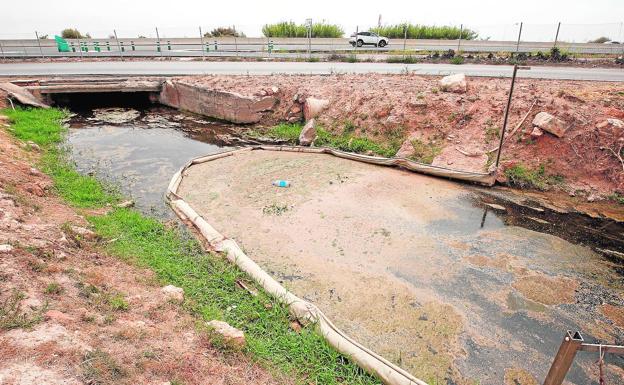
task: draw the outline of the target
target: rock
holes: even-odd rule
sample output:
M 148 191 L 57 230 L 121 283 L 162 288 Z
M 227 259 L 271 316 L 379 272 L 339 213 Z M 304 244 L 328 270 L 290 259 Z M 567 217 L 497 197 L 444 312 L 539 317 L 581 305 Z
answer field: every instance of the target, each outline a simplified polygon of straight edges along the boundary
M 459 74 L 449 75 L 442 78 L 439 82 L 440 87 L 442 91 L 450 92 L 463 93 L 467 92 L 467 83 L 465 75 L 466 74 L 460 73 Z
M 139 111 L 133 109 L 115 108 L 101 108 L 94 110 L 94 119 L 100 121 L 107 123 L 116 124 L 128 123 L 134 120 L 140 116 Z
M 543 130 L 548 132 L 558 137 L 563 137 L 566 131 L 565 122 L 558 118 L 546 112 L 539 112 L 535 117 L 532 122 L 533 126 L 536 126 Z
M 35 183 L 27 183 L 22 187 L 28 192 L 34 195 L 40 197 L 44 197 L 45 193 L 44 189 L 39 185 Z
M 618 119 L 608 118 L 608 119 L 600 123 L 596 126 L 598 129 L 602 129 L 611 126 L 618 128 L 624 128 L 624 123 L 623 121 Z
M 35 143 L 36 142 L 31 141 L 27 141 L 24 147 L 27 148 L 34 150 L 38 152 L 42 151 L 41 150 L 40 146 Z
M 272 86 L 270 89 L 271 93 L 273 94 L 277 94 L 279 92 L 279 88 L 275 86 Z
M 135 203 L 134 201 L 130 200 L 125 200 L 127 201 L 120 202 L 120 203 L 116 205 L 116 207 L 121 208 L 126 208 L 133 207 Z
M 34 176 L 38 176 L 42 175 L 40 171 L 35 168 L 30 168 L 29 172 L 30 174 L 30 175 Z
M 315 119 L 313 118 L 306 123 L 301 132 L 299 138 L 299 144 L 303 146 L 308 146 L 312 144 L 316 137 Z
M 7 253 L 12 251 L 13 250 L 13 246 L 9 244 L 0 244 L 0 253 Z
M 485 203 L 485 205 L 495 210 L 502 211 L 506 211 L 506 208 L 503 206 L 497 204 L 491 203 Z
M 329 100 L 324 99 L 320 99 L 309 97 L 305 100 L 304 107 L 304 117 L 306 121 L 316 117 L 329 105 Z
M 533 127 L 533 129 L 530 134 L 530 135 L 532 139 L 537 139 L 537 138 L 542 136 L 543 135 L 543 131 L 538 127 Z
M 413 154 L 414 150 L 413 143 L 412 145 L 412 140 L 409 138 L 404 141 L 399 149 L 395 155 L 396 158 L 408 158 Z
M 74 234 L 79 236 L 83 239 L 93 241 L 98 239 L 98 236 L 92 231 L 88 229 L 81 227 L 73 225 L 72 226 L 71 224 L 70 229 Z
M 212 333 L 219 335 L 223 339 L 223 343 L 230 348 L 243 349 L 246 343 L 244 333 L 240 330 L 233 327 L 224 321 L 213 320 L 207 323 L 207 325 L 211 330 Z
M 296 116 L 292 116 L 287 119 L 287 122 L 292 123 L 294 123 L 300 121 L 300 117 Z
M 51 320 L 60 323 L 67 323 L 73 321 L 72 317 L 64 313 L 57 310 L 50 310 L 45 313 L 44 318 L 47 320 Z
M 179 302 L 183 302 L 184 300 L 184 290 L 181 288 L 171 285 L 167 285 L 161 289 L 161 292 L 164 293 L 167 298 L 174 301 Z

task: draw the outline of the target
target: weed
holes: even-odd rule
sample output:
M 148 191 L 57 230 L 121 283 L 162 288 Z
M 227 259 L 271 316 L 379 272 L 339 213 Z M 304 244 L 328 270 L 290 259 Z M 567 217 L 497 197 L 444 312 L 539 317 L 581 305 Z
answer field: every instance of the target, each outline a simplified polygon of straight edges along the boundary
M 530 188 L 544 191 L 555 185 L 560 184 L 564 182 L 563 176 L 557 175 L 548 175 L 546 172 L 545 165 L 541 164 L 537 169 L 530 169 L 521 164 L 519 164 L 508 168 L 505 170 L 505 174 L 508 180 L 508 184 L 514 186 L 521 188 Z
M 495 139 L 500 138 L 500 129 L 495 125 L 493 123 L 489 118 L 486 122 L 485 133 L 485 137 L 486 143 L 490 143 L 491 141 Z
M 317 57 L 309 57 L 305 60 L 308 62 L 318 62 L 321 60 Z
M 114 311 L 124 311 L 128 310 L 129 306 L 129 305 L 122 294 L 116 293 L 118 294 L 114 294 L 105 296 L 105 300 L 109 307 Z
M 49 284 L 48 284 L 45 290 L 45 294 L 52 295 L 58 295 L 64 292 L 64 288 L 58 283 L 57 282 L 53 282 Z
M 428 164 L 432 164 L 433 160 L 441 151 L 441 147 L 433 142 L 426 143 L 418 139 L 413 139 L 411 143 L 413 147 L 413 153 L 409 158 L 421 163 Z
M 263 210 L 263 214 L 268 215 L 274 215 L 278 216 L 281 215 L 289 210 L 289 209 L 288 205 L 284 204 L 285 205 L 279 205 L 274 203 L 272 204 L 264 207 Z
M 451 64 L 460 65 L 464 63 L 464 57 L 462 56 L 454 56 L 450 61 Z
M 0 330 L 8 330 L 18 328 L 30 328 L 43 320 L 43 314 L 47 309 L 47 303 L 39 309 L 29 313 L 21 311 L 21 302 L 25 299 L 25 295 L 18 291 L 14 290 L 9 296 L 0 303 Z
M 624 205 L 624 195 L 620 194 L 616 192 L 617 193 L 614 193 L 608 197 L 611 200 L 619 204 Z
M 355 63 L 359 61 L 359 60 L 356 55 L 352 54 L 347 57 L 346 61 L 350 63 Z
M 269 129 L 269 130 L 265 135 L 272 138 L 283 139 L 295 143 L 298 139 L 302 129 L 302 125 L 297 123 L 291 124 L 287 124 L 283 123 Z
M 37 260 L 29 260 L 27 263 L 28 267 L 34 272 L 43 272 L 45 269 L 46 271 L 47 266 L 46 264 Z
M 96 350 L 87 352 L 85 355 L 81 365 L 82 377 L 85 383 L 93 385 L 105 385 L 118 383 L 122 378 L 126 376 L 126 371 L 107 353 L 97 348 Z
M 388 56 L 387 60 L 386 58 L 387 63 L 396 63 L 413 64 L 418 63 L 418 59 L 415 57 L 410 55 L 404 56 L 398 56 L 392 55 L 394 56 Z

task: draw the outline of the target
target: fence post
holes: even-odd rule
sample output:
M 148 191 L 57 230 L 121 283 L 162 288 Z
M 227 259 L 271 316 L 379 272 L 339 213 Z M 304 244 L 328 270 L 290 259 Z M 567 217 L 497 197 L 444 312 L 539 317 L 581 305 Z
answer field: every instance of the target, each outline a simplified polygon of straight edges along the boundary
M 518 68 L 517 63 L 513 68 L 512 79 L 505 112 L 503 125 L 500 137 L 500 140 L 495 163 L 495 168 L 498 169 L 500 158 L 506 130 L 511 102 Z
M 407 24 L 404 24 L 403 28 L 404 30 L 404 37 L 403 54 L 403 58 L 405 61 L 406 57 L 406 49 L 407 31 Z
M 44 57 L 40 41 L 39 36 L 37 31 L 35 31 L 35 33 L 38 44 L 40 52 L 42 58 L 44 58 Z
M 522 30 L 523 26 L 523 22 L 520 22 L 520 24 L 518 36 L 516 48 L 516 53 L 520 52 L 519 51 L 519 45 L 520 43 Z
M 557 31 L 556 29 L 556 34 L 554 42 L 554 46 L 552 47 L 556 47 L 557 45 L 559 32 L 560 30 L 561 22 L 558 22 Z
M 115 29 L 114 30 L 114 34 L 117 45 L 118 46 L 119 56 L 122 57 L 122 52 L 121 46 L 119 41 L 118 36 Z
M 458 42 L 457 53 L 461 52 L 460 51 L 461 45 L 461 41 L 463 30 L 463 24 L 460 24 L 460 32 Z
M 201 26 L 199 26 L 200 42 L 201 42 L 200 49 L 200 50 L 202 54 L 202 61 L 205 60 L 204 46 L 204 42 L 203 37 Z
M 161 58 L 163 56 L 159 34 L 158 29 L 156 26 L 155 28 L 157 36 L 157 50 L 160 54 Z

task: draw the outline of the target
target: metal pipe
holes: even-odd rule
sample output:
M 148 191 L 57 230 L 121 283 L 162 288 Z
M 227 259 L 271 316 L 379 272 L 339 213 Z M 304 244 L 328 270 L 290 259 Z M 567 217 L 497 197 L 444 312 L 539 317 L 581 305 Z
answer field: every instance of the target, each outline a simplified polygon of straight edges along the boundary
M 160 54 L 161 58 L 163 56 L 161 44 L 159 34 L 158 28 L 156 26 L 155 28 L 157 36 L 157 39 L 158 47 Z
M 513 70 L 512 79 L 505 112 L 503 125 L 502 130 L 500 137 L 500 140 L 496 159 L 495 168 L 498 168 L 501 154 L 501 152 L 507 125 L 509 112 L 512 99 L 512 95 L 513 93 L 518 66 L 514 64 Z
M 568 371 L 571 366 L 577 352 L 577 351 L 583 342 L 583 338 L 579 332 L 572 334 L 571 331 L 567 331 L 545 379 L 543 385 L 561 385 Z

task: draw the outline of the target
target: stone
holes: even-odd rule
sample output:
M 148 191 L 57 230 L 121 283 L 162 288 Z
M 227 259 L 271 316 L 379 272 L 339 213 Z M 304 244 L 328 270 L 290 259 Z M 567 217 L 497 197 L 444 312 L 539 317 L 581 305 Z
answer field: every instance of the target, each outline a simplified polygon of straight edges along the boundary
M 324 99 L 320 99 L 309 97 L 305 100 L 304 107 L 304 117 L 306 121 L 307 121 L 318 116 L 323 110 L 327 108 L 329 104 L 329 100 Z
M 161 289 L 161 292 L 169 299 L 178 302 L 183 302 L 184 300 L 184 290 L 181 288 L 171 285 L 167 285 Z
M 303 146 L 310 146 L 316 138 L 316 127 L 314 117 L 305 124 L 299 136 L 299 144 Z
M 502 211 L 506 211 L 506 208 L 504 206 L 492 203 L 485 203 L 485 205 L 495 210 Z
M 34 142 L 32 141 L 27 141 L 24 147 L 28 149 L 31 149 L 36 151 L 39 152 L 41 151 L 41 147 Z
M 64 313 L 57 310 L 50 310 L 45 313 L 44 318 L 47 320 L 51 320 L 60 323 L 67 323 L 73 321 L 72 317 Z
M 97 234 L 90 230 L 85 228 L 73 225 L 71 225 L 70 228 L 71 232 L 72 232 L 76 235 L 80 236 L 82 239 L 89 240 L 94 241 L 92 240 L 97 240 L 98 238 Z
M 624 123 L 622 120 L 611 118 L 609 118 L 595 126 L 599 129 L 605 128 L 609 126 L 612 126 L 618 128 L 624 128 Z
M 136 119 L 140 116 L 140 112 L 134 109 L 116 108 L 100 108 L 94 110 L 94 119 L 100 121 L 107 123 L 114 124 L 121 124 L 130 122 Z
M 412 145 L 412 140 L 409 138 L 404 141 L 399 149 L 395 155 L 396 158 L 408 158 L 413 154 L 414 150 L 413 143 Z
M 133 207 L 135 203 L 135 202 L 131 200 L 128 200 L 121 202 L 115 206 L 119 207 L 117 208 L 126 208 Z
M 558 118 L 546 112 L 541 111 L 537 114 L 533 120 L 532 124 L 537 127 L 554 135 L 558 137 L 563 137 L 566 131 L 565 122 Z
M 7 253 L 12 251 L 13 250 L 13 246 L 9 244 L 0 244 L 0 253 Z
M 466 74 L 461 73 L 457 74 L 449 75 L 444 77 L 439 81 L 439 85 L 442 91 L 450 92 L 463 93 L 467 92 L 467 83 L 465 75 Z
M 45 192 L 43 188 L 38 184 L 34 183 L 27 183 L 22 187 L 28 192 L 36 196 L 41 197 L 45 196 Z
M 227 322 L 216 320 L 209 321 L 206 325 L 211 329 L 211 333 L 219 335 L 223 339 L 223 343 L 227 346 L 231 348 L 241 349 L 245 347 L 246 342 L 244 334 L 242 331 L 231 326 Z
M 533 129 L 530 134 L 530 135 L 532 139 L 536 139 L 542 136 L 543 135 L 543 131 L 538 127 L 533 127 Z

